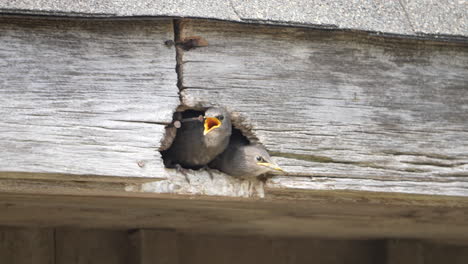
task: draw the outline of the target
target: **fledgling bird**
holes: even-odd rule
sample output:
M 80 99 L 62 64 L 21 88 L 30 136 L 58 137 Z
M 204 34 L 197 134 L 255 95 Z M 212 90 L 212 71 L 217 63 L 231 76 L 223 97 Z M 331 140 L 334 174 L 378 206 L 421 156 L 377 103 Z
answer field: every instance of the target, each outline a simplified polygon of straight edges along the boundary
M 214 107 L 207 110 L 203 118 L 188 118 L 180 121 L 177 125 L 180 126 L 177 130 L 175 138 L 170 148 L 161 152 L 165 163 L 166 167 L 175 167 L 179 165 L 185 168 L 197 169 L 205 166 L 226 149 L 229 143 L 229 139 L 231 135 L 232 127 L 229 113 L 223 108 L 216 108 Z
M 230 175 L 243 178 L 249 178 L 256 177 L 271 171 L 283 171 L 271 158 L 265 148 L 257 144 L 250 144 L 243 142 L 240 140 L 232 140 L 225 151 L 209 164 L 210 168 L 218 169 L 218 170 Z

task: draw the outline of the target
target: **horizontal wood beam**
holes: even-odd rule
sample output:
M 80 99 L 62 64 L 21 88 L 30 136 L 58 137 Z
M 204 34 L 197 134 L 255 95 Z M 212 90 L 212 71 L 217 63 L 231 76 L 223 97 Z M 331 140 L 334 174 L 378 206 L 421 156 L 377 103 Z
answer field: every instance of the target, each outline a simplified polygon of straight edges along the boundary
M 174 24 L 172 20 L 112 20 L 5 18 L 0 18 L 0 57 L 5 58 L 0 65 L 0 150 L 0 189 L 29 192 L 33 188 L 46 192 L 75 188 L 86 194 L 114 191 L 124 196 L 128 193 L 162 193 L 246 197 L 271 197 L 279 194 L 318 190 L 340 190 L 468 196 L 468 116 L 464 107 L 468 104 L 467 71 L 468 59 L 466 45 L 371 37 L 361 34 L 195 20 Z M 263 182 L 238 179 L 212 171 L 213 180 L 206 171 L 188 172 L 189 183 L 183 174 L 164 168 L 158 149 L 164 137 L 165 127 L 176 109 L 205 107 L 213 104 L 227 106 L 233 113 L 235 125 L 253 140 L 262 142 L 287 173 Z M 208 45 L 186 50 L 174 47 L 169 40 L 195 37 L 202 37 Z
M 187 20 L 180 25 L 181 39 L 194 36 L 203 38 L 209 45 L 184 51 L 182 58 L 182 102 L 189 107 L 198 107 L 216 103 L 227 106 L 237 117 L 235 124 L 253 139 L 264 144 L 288 173 L 287 177 L 274 178 L 270 186 L 306 189 L 340 189 L 468 196 L 468 108 L 468 50 L 466 45 L 447 44 L 376 37 L 348 32 L 311 30 L 300 28 L 248 25 L 209 21 Z
M 315 262 L 332 264 L 351 263 L 365 264 L 370 263 L 407 264 L 439 264 L 446 263 L 463 264 L 468 261 L 468 240 L 453 240 L 381 239 L 358 239 L 354 240 L 346 239 L 306 238 L 259 236 L 206 234 L 182 233 L 175 230 L 149 229 L 125 230 L 62 228 L 20 228 L 0 226 L 0 259 L 7 263 L 24 264 L 34 263 L 41 264 L 78 264 L 85 263 L 92 264 L 123 263 L 146 264 L 152 263 L 163 264 L 228 264 L 235 263 L 258 264 L 311 263 Z
M 217 196 L 193 196 L 117 191 L 116 190 L 84 192 L 84 188 L 55 189 L 31 188 L 28 194 L 24 189 L 19 191 L 14 189 L 2 190 L 0 194 L 0 225 L 38 227 L 52 227 L 63 226 L 81 228 L 130 229 L 139 228 L 153 228 L 174 229 L 184 232 L 242 235 L 258 235 L 304 237 L 347 238 L 351 239 L 362 238 L 372 239 L 377 238 L 460 239 L 468 239 L 468 203 L 466 198 L 456 197 L 358 192 L 300 191 L 293 193 L 289 190 L 269 192 L 265 199 L 232 198 Z

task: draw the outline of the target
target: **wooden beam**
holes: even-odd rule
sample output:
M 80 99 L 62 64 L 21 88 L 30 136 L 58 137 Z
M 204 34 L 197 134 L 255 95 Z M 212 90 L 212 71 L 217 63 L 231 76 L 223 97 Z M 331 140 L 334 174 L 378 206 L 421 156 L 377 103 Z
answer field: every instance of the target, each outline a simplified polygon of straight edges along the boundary
M 425 263 L 423 255 L 423 247 L 420 241 L 414 240 L 401 240 L 396 239 L 387 241 L 387 250 L 386 254 L 387 258 L 386 264 L 421 264 Z
M 460 264 L 468 262 L 468 245 L 467 241 L 461 241 L 453 240 L 455 241 L 427 240 L 405 240 L 396 239 L 387 241 L 387 264 L 419 264 L 428 263 L 432 264 L 443 263 L 458 263 Z
M 312 192 L 299 192 L 293 196 L 289 193 L 283 196 L 279 193 L 274 196 L 263 199 L 254 199 L 201 196 L 189 196 L 112 192 L 98 192 L 84 195 L 78 188 L 67 194 L 59 194 L 51 195 L 38 190 L 34 193 L 0 193 L 0 225 L 16 226 L 43 227 L 65 226 L 79 228 L 132 229 L 141 228 L 175 229 L 181 232 L 188 232 L 239 235 L 256 235 L 356 239 L 394 238 L 443 239 L 468 239 L 468 209 L 466 199 L 455 197 L 438 197 L 419 195 L 392 195 L 381 193 L 329 192 L 320 191 Z
M 179 258 L 183 256 L 178 253 L 184 253 L 179 251 L 178 234 L 173 230 L 163 230 L 145 229 L 141 229 L 132 234 L 131 237 L 136 249 L 135 256 L 135 264 L 150 264 L 154 263 L 159 264 L 179 264 Z
M 255 181 L 251 183 L 213 172 L 213 180 L 206 171 L 189 172 L 190 184 L 186 181 L 185 176 L 172 169 L 165 169 L 158 150 L 163 139 L 166 124 L 172 122 L 172 115 L 180 102 L 178 93 L 176 67 L 176 49 L 165 41 L 174 39 L 173 20 L 77 20 L 4 17 L 0 19 L 0 57 L 4 58 L 0 68 L 2 75 L 0 79 L 0 166 L 0 185 L 8 189 L 26 185 L 51 191 L 60 186 L 66 188 L 73 186 L 84 192 L 113 189 L 147 192 L 239 196 L 263 196 L 263 183 Z
M 42 264 L 55 264 L 55 252 L 54 229 L 35 228 L 24 228 L 0 227 L 0 258 L 2 263 L 27 264 L 33 263 Z
M 0 21 L 0 56 L 5 58 L 0 66 L 4 76 L 0 79 L 0 149 L 0 186 L 3 190 L 40 188 L 54 192 L 58 189 L 80 188 L 82 192 L 93 193 L 101 188 L 122 191 L 255 197 L 274 196 L 278 193 L 299 190 L 356 190 L 468 196 L 467 120 L 463 106 L 467 104 L 466 80 L 467 48 L 461 45 L 386 39 L 340 32 L 188 20 L 174 28 L 171 20 L 75 20 L 2 17 Z M 171 121 L 172 113 L 180 103 L 178 81 L 181 85 L 182 108 L 207 106 L 214 103 L 227 106 L 233 111 L 236 126 L 242 129 L 253 139 L 264 143 L 282 166 L 288 171 L 288 175 L 278 175 L 266 183 L 236 179 L 224 174 L 213 172 L 213 178 L 204 170 L 188 172 L 189 183 L 182 174 L 164 168 L 157 150 L 164 135 L 164 125 Z M 179 47 L 176 62 L 176 49 L 165 41 L 194 36 L 203 38 L 209 45 L 185 51 Z
M 63 263 L 76 264 L 122 264 L 133 263 L 130 254 L 130 241 L 126 231 L 83 229 L 57 229 L 56 234 L 56 263 L 59 264 Z
M 221 236 L 211 235 L 194 235 L 187 234 L 179 236 L 180 250 L 180 263 L 208 264 L 215 263 L 244 263 L 248 264 L 261 263 L 328 263 L 332 264 L 345 263 L 383 263 L 385 260 L 385 254 L 381 254 L 385 245 L 382 241 L 370 240 L 335 240 L 325 239 L 270 237 Z
M 468 112 L 465 106 L 468 105 L 468 48 L 463 44 L 439 43 L 375 37 L 346 32 L 312 30 L 300 28 L 259 26 L 196 20 L 188 20 L 180 25 L 181 38 L 202 37 L 209 45 L 184 51 L 181 62 L 182 70 L 182 102 L 189 107 L 199 107 L 215 104 L 225 105 L 237 115 L 236 125 L 242 129 L 253 139 L 263 143 L 289 173 L 288 177 L 277 177 L 270 183 L 269 187 L 331 190 L 338 189 L 398 192 L 468 196 Z
M 164 132 L 164 125 L 172 121 L 172 113 L 179 104 L 174 47 L 165 46 L 165 41 L 174 39 L 172 20 L 128 21 L 70 20 L 8 18 L 0 18 L 0 56 L 3 60 L 0 64 L 0 117 L 0 172 L 11 171 L 37 173 L 83 174 L 140 177 L 166 177 L 157 149 Z

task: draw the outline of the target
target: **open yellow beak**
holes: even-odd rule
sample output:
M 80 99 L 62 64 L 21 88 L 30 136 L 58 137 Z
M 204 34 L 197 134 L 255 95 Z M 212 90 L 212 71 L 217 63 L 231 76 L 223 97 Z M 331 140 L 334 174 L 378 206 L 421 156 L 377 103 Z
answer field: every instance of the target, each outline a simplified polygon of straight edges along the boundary
M 203 134 L 205 135 L 209 133 L 211 131 L 217 128 L 222 124 L 220 120 L 218 118 L 212 117 L 206 117 L 204 123 L 204 130 Z
M 284 172 L 283 168 L 282 170 L 278 165 L 272 163 L 264 162 L 257 162 L 258 165 L 264 166 L 270 168 L 270 169 L 279 171 Z

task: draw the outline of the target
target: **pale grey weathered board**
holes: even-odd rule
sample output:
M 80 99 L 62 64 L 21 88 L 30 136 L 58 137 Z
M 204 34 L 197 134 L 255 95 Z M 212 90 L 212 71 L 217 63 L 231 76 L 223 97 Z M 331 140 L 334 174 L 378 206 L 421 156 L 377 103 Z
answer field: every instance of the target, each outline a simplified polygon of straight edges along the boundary
M 180 50 L 183 103 L 189 106 L 216 104 L 225 105 L 245 119 L 242 125 L 252 127 L 255 134 L 273 153 L 290 175 L 276 177 L 267 183 L 268 190 L 285 188 L 365 190 L 453 195 L 468 195 L 467 166 L 467 64 L 466 47 L 440 46 L 386 39 L 368 39 L 362 36 L 302 29 L 252 26 L 196 20 L 181 27 L 185 36 L 197 35 L 208 40 L 209 46 L 188 51 Z M 157 150 L 166 123 L 170 122 L 172 112 L 179 104 L 174 47 L 163 45 L 166 40 L 174 39 L 172 20 L 127 21 L 69 20 L 2 18 L 0 22 L 0 150 L 0 177 L 9 179 L 1 182 L 2 188 L 24 191 L 49 185 L 79 188 L 80 181 L 101 181 L 103 179 L 76 177 L 71 174 L 158 177 L 166 179 L 126 185 L 124 191 L 264 197 L 263 183 L 245 181 L 215 173 L 213 181 L 204 171 L 189 174 L 190 184 L 183 175 L 164 169 Z M 42 178 L 47 181 L 31 182 L 31 177 Z M 109 177 L 105 181 L 121 181 Z
M 467 45 L 410 41 L 385 38 L 372 38 L 353 33 L 321 31 L 292 28 L 266 27 L 193 20 L 181 24 L 181 37 L 199 36 L 205 39 L 210 45 L 185 51 L 182 57 L 182 100 L 189 108 L 217 104 L 225 105 L 243 120 L 242 125 L 251 127 L 254 134 L 273 154 L 290 175 L 273 179 L 268 186 L 313 189 L 343 189 L 457 195 L 468 195 L 468 50 Z
M 0 18 L 0 171 L 13 171 L 54 173 L 160 177 L 162 165 L 157 150 L 164 131 L 164 124 L 171 121 L 173 112 L 179 103 L 175 65 L 175 49 L 163 43 L 174 38 L 172 20 L 143 21 L 56 20 Z M 152 161 L 156 166 L 145 166 Z
M 224 175 L 215 173 L 213 181 L 206 172 L 194 172 L 190 174 L 191 182 L 187 182 L 184 175 L 164 168 L 158 149 L 164 134 L 164 126 L 171 121 L 173 112 L 179 104 L 177 81 L 175 46 L 165 45 L 165 41 L 174 39 L 172 20 L 105 21 L 101 20 L 76 20 L 24 18 L 1 18 L 0 23 L 0 177 L 0 186 L 8 185 L 7 189 L 11 190 L 21 186 L 24 179 L 45 179 L 45 182 L 34 182 L 29 186 L 33 189 L 48 189 L 51 193 L 55 184 L 79 189 L 88 194 L 94 188 L 87 184 L 78 184 L 86 181 L 115 182 L 118 187 L 124 182 L 133 182 L 124 191 L 241 196 L 263 195 L 263 185 L 259 183 L 252 184 Z M 100 177 L 84 177 L 79 175 L 127 176 L 132 178 Z M 147 179 L 145 184 L 138 177 L 151 177 L 160 179 Z M 105 186 L 98 183 L 100 189 Z

